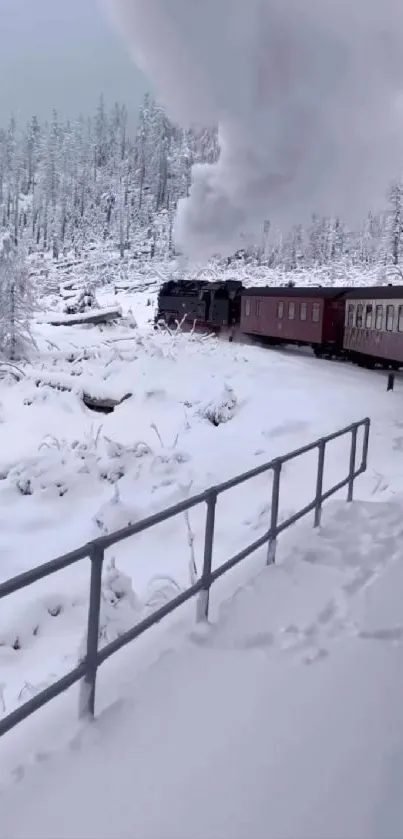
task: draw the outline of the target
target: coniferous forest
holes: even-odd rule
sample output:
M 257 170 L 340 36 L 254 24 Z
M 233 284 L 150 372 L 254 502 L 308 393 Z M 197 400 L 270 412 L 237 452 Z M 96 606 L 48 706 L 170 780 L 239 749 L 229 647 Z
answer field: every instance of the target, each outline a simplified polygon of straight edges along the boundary
M 138 115 L 136 131 L 130 130 L 126 107 L 118 104 L 108 110 L 101 96 L 94 114 L 63 123 L 55 110 L 49 122 L 41 124 L 34 115 L 28 125 L 18 125 L 13 117 L 0 131 L 0 232 L 11 234 L 15 243 L 23 243 L 28 252 L 45 252 L 57 259 L 63 254 L 74 252 L 77 257 L 89 247 L 108 242 L 122 257 L 125 253 L 149 259 L 167 260 L 175 254 L 172 239 L 172 225 L 178 199 L 188 194 L 193 162 L 213 162 L 219 153 L 216 129 L 207 127 L 201 131 L 182 130 L 170 122 L 163 109 L 147 94 Z M 403 187 L 398 179 L 394 184 L 385 184 L 385 206 L 379 208 L 379 215 L 367 214 L 359 230 L 349 230 L 340 218 L 313 217 L 308 228 L 296 226 L 290 235 L 283 236 L 281 231 L 269 241 L 267 235 L 270 219 L 262 230 L 261 242 L 245 258 L 270 268 L 288 271 L 318 267 L 346 260 L 355 267 L 393 266 L 397 269 L 403 257 Z

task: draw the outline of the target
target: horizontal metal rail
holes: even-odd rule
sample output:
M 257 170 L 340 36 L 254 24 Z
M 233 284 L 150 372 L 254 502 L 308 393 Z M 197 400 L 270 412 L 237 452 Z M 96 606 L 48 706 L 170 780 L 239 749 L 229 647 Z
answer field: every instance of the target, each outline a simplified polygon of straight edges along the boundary
M 267 565 L 275 561 L 277 539 L 282 532 L 308 514 L 314 511 L 314 526 L 319 527 L 323 502 L 342 489 L 348 487 L 347 501 L 352 501 L 354 480 L 367 469 L 370 419 L 366 418 L 210 488 L 203 492 L 120 530 L 98 538 L 77 549 L 45 563 L 0 584 L 0 599 L 89 557 L 91 564 L 90 593 L 88 613 L 86 654 L 76 668 L 14 710 L 0 721 L 0 737 L 33 713 L 80 681 L 80 715 L 92 717 L 95 713 L 95 692 L 98 667 L 112 655 L 197 595 L 197 621 L 208 619 L 210 589 L 213 583 L 257 550 L 267 544 Z M 189 510 L 202 503 L 207 505 L 205 530 L 203 570 L 199 580 L 153 613 L 101 649 L 98 648 L 103 564 L 106 550 L 112 546 Z M 218 497 L 227 491 L 270 471 L 273 473 L 270 526 L 266 533 L 213 570 L 212 565 L 215 525 L 216 504 Z M 316 449 L 318 453 L 316 489 L 314 499 L 284 521 L 278 522 L 281 473 L 283 465 Z M 348 475 L 329 489 L 323 492 L 323 483 L 326 447 L 330 442 L 351 434 Z M 360 466 L 356 465 L 358 430 L 363 429 Z

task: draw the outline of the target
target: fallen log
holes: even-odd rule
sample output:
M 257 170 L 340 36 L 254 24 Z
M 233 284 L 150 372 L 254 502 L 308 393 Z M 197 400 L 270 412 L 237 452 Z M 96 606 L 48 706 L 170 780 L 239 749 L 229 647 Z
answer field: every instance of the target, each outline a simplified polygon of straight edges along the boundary
M 115 294 L 119 292 L 120 291 L 133 291 L 137 290 L 137 287 L 135 282 L 118 282 L 114 284 L 114 290 Z
M 121 398 L 119 399 L 111 398 L 101 398 L 92 396 L 86 393 L 83 393 L 82 398 L 84 404 L 90 409 L 102 413 L 112 413 L 117 406 L 121 404 L 132 396 L 131 392 L 126 394 Z
M 77 297 L 79 292 L 76 289 L 68 290 L 61 289 L 59 293 L 60 293 L 61 298 L 64 300 L 69 300 L 73 299 Z
M 126 393 L 121 397 L 102 397 L 91 394 L 85 391 L 78 393 L 84 403 L 89 409 L 105 413 L 111 413 L 118 406 L 132 396 L 131 392 Z M 46 375 L 39 377 L 34 377 L 36 387 L 47 386 L 61 392 L 77 392 L 76 388 L 73 383 L 69 383 L 66 381 L 61 381 Z
M 70 386 L 65 383 L 50 378 L 44 377 L 35 377 L 34 382 L 36 387 L 49 387 L 60 392 L 73 392 L 73 385 Z
M 78 260 L 71 260 L 55 263 L 54 266 L 56 270 L 64 270 L 81 265 L 82 264 L 82 260 L 80 259 L 76 259 Z
M 131 291 L 137 292 L 144 291 L 151 289 L 157 286 L 157 281 L 153 280 L 149 281 L 138 281 L 135 280 L 131 282 L 125 281 L 118 281 L 114 283 L 114 290 L 115 294 L 120 291 L 124 292 Z
M 46 323 L 53 326 L 69 326 L 87 324 L 101 324 L 121 318 L 122 314 L 120 307 L 114 307 L 116 308 L 98 309 L 94 311 L 70 315 L 56 314 L 46 320 Z

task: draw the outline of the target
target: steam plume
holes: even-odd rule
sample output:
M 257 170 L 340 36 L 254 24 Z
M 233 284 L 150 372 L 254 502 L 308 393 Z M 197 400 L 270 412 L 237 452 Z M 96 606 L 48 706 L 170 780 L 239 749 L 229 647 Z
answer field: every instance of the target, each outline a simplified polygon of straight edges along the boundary
M 170 116 L 183 125 L 219 125 L 220 157 L 216 164 L 194 166 L 190 196 L 179 203 L 175 232 L 176 244 L 190 257 L 201 260 L 217 252 L 228 253 L 259 235 L 266 218 L 284 231 L 296 222 L 303 222 L 314 213 L 338 215 L 351 224 L 382 205 L 389 180 L 399 175 L 403 159 L 403 0 L 106 0 L 138 66 L 149 76 Z

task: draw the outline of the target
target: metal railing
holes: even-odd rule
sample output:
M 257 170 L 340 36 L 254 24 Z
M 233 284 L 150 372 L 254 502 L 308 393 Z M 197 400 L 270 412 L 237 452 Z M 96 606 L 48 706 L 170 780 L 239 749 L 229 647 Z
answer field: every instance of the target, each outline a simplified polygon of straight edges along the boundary
M 210 588 L 215 581 L 263 545 L 268 544 L 267 564 L 274 563 L 278 536 L 286 529 L 309 513 L 314 511 L 314 527 L 320 526 L 322 503 L 344 487 L 348 487 L 347 500 L 352 502 L 354 480 L 366 470 L 370 427 L 370 419 L 366 418 L 338 431 L 222 483 L 151 516 L 133 525 L 99 538 L 77 549 L 0 584 L 0 599 L 16 592 L 87 557 L 91 560 L 90 594 L 88 611 L 86 656 L 74 669 L 11 712 L 0 721 L 0 737 L 44 705 L 81 680 L 79 716 L 94 716 L 97 669 L 108 658 L 192 598 L 197 594 L 197 621 L 208 619 Z M 200 504 L 205 502 L 207 509 L 205 528 L 203 571 L 199 580 L 160 608 L 101 649 L 98 648 L 100 618 L 102 574 L 105 550 L 127 538 L 145 531 Z M 213 571 L 212 565 L 216 504 L 219 495 L 269 471 L 273 472 L 270 528 L 266 533 Z M 318 448 L 318 461 L 315 498 L 283 522 L 278 523 L 281 470 L 282 465 Z M 323 492 L 323 483 L 326 447 L 328 443 L 349 434 L 351 438 L 348 476 Z M 361 463 L 356 467 L 358 429 L 363 427 Z

